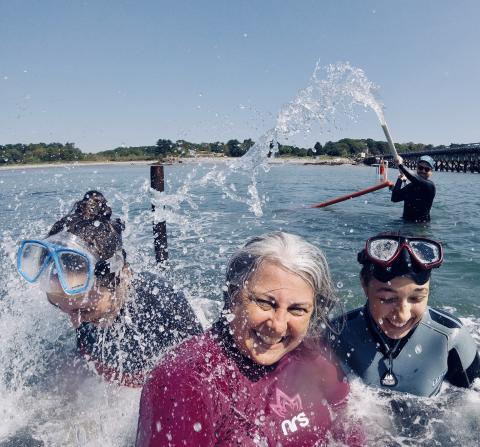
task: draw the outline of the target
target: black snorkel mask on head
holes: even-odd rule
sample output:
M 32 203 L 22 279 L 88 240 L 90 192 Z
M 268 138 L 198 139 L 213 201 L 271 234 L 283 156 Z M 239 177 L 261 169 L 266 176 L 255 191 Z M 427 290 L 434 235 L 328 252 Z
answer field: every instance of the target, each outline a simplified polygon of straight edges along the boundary
M 367 240 L 365 248 L 359 253 L 357 258 L 358 262 L 368 268 L 373 277 L 379 281 L 386 283 L 399 276 L 407 276 L 413 279 L 417 285 L 424 285 L 430 278 L 431 268 L 437 268 L 443 263 L 443 248 L 439 242 L 426 238 L 387 234 L 380 234 Z

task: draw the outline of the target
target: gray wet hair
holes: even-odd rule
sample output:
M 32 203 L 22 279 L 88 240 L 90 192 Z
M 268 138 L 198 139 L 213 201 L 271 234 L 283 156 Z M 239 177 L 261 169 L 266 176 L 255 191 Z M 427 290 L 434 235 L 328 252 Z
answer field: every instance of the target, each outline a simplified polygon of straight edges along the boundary
M 277 231 L 258 236 L 250 240 L 232 256 L 228 265 L 226 275 L 226 287 L 224 295 L 226 312 L 230 310 L 234 298 L 246 288 L 262 264 L 266 262 L 271 262 L 301 277 L 311 286 L 314 292 L 314 311 L 311 318 L 308 335 L 317 336 L 321 334 L 327 325 L 329 328 L 329 315 L 333 309 L 339 302 L 325 256 L 321 250 L 301 237 L 293 234 Z

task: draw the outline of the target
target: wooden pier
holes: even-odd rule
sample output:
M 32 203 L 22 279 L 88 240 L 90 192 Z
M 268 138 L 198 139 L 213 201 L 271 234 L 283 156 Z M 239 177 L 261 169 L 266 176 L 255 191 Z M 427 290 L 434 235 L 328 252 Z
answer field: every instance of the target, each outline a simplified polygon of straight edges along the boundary
M 470 173 L 480 173 L 480 143 L 471 143 L 473 144 L 453 145 L 444 149 L 430 150 L 418 152 L 400 153 L 399 155 L 403 158 L 405 166 L 411 169 L 416 169 L 419 158 L 424 155 L 430 155 L 435 161 L 434 171 L 440 171 Z M 365 159 L 364 162 L 369 165 L 374 163 L 379 157 L 372 156 Z M 393 163 L 393 159 L 392 155 L 384 155 L 383 159 Z

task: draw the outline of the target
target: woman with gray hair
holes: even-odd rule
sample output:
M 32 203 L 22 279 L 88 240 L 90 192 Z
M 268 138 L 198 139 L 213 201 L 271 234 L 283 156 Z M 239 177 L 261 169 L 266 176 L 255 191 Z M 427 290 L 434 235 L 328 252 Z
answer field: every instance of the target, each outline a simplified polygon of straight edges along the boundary
M 348 427 L 343 416 L 349 387 L 325 344 L 318 342 L 318 335 L 336 301 L 327 263 L 321 251 L 300 237 L 282 232 L 274 232 L 252 239 L 232 257 L 227 269 L 225 292 L 225 308 L 222 316 L 207 333 L 193 338 L 172 350 L 153 371 L 142 392 L 136 446 L 193 445 L 197 446 L 230 445 L 252 446 L 257 445 L 310 446 L 325 443 L 332 438 L 348 445 L 362 445 L 362 436 L 355 423 Z M 317 338 L 315 343 L 304 343 L 313 334 Z

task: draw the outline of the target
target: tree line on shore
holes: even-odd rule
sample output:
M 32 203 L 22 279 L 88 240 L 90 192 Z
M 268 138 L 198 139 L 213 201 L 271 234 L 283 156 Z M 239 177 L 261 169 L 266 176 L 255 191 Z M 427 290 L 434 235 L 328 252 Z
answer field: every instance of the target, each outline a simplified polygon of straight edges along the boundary
M 237 139 L 233 139 L 226 142 L 202 143 L 194 143 L 183 140 L 172 141 L 167 139 L 159 139 L 154 146 L 119 147 L 95 153 L 85 153 L 71 142 L 61 143 L 10 144 L 0 145 L 0 165 L 13 164 L 30 164 L 81 161 L 123 161 L 146 160 L 162 160 L 170 158 L 204 156 L 216 156 L 239 157 L 245 154 L 255 143 L 250 139 L 246 139 L 241 142 Z M 372 139 L 357 139 L 345 138 L 336 142 L 328 141 L 323 145 L 318 142 L 311 148 L 303 148 L 292 145 L 285 145 L 278 143 L 277 151 L 272 150 L 276 157 L 309 157 L 324 156 L 354 158 L 358 159 L 365 155 L 381 155 L 389 153 L 388 144 L 383 141 L 376 141 Z M 395 144 L 398 152 L 402 153 L 429 150 L 443 149 L 447 146 L 434 146 L 430 144 L 414 143 L 410 142 L 403 144 Z

